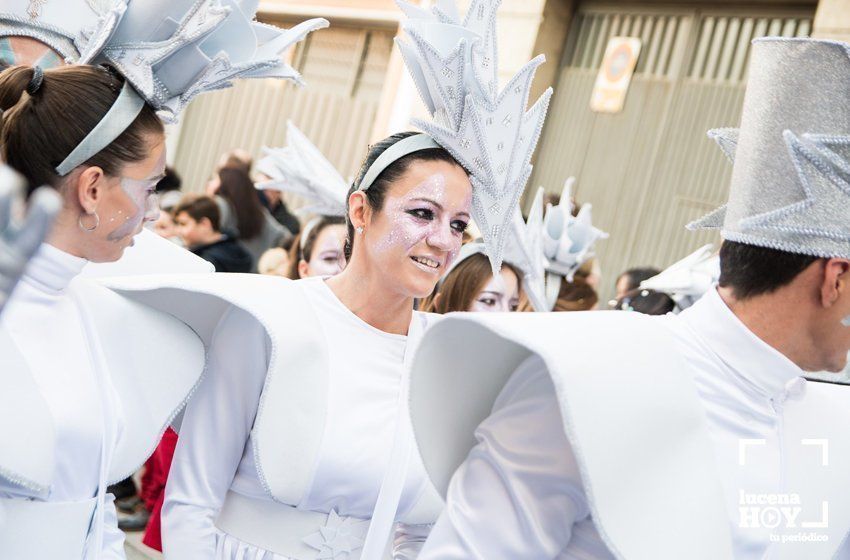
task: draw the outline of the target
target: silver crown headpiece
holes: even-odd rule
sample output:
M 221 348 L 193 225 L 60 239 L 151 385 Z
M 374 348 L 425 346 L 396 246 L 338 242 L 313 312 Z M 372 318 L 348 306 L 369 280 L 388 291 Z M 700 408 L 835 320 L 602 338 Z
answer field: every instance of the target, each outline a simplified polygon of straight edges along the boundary
M 502 91 L 498 91 L 496 12 L 501 0 L 473 0 L 465 16 L 462 20 L 454 0 L 438 0 L 429 11 L 402 0 L 397 2 L 408 18 L 401 24 L 410 41 L 396 40 L 419 93 L 434 121 L 414 120 L 414 124 L 423 130 L 454 157 L 470 173 L 473 190 L 472 216 L 482 234 L 494 273 L 500 268 L 507 241 L 514 232 L 515 211 L 532 169 L 530 162 L 541 131 L 552 92 L 551 87 L 526 111 L 535 69 L 546 60 L 540 55 L 523 66 Z
M 313 203 L 300 212 L 331 216 L 345 217 L 349 184 L 321 152 L 292 122 L 287 122 L 287 146 L 280 148 L 262 148 L 265 155 L 257 164 L 257 171 L 269 176 L 271 180 L 258 184 L 257 189 L 273 189 L 292 193 L 308 199 Z

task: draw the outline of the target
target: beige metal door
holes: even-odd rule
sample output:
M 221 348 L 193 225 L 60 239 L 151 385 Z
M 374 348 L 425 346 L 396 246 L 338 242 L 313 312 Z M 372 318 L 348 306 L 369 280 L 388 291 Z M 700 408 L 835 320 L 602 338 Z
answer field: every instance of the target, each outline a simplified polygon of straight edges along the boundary
M 186 191 L 200 190 L 208 179 L 220 154 L 235 148 L 244 148 L 258 157 L 262 145 L 279 146 L 285 143 L 286 120 L 290 119 L 319 147 L 344 176 L 353 175 L 365 153 L 377 109 L 393 43 L 394 30 L 335 27 L 310 34 L 296 49 L 293 56 L 293 66 L 301 72 L 309 87 L 299 89 L 291 84 L 273 80 L 251 80 L 240 82 L 230 89 L 205 95 L 193 101 L 183 118 L 183 124 L 174 165 L 182 177 Z
M 594 222 L 612 236 L 597 245 L 603 272 L 601 291 L 605 299 L 613 293 L 613 283 L 618 274 L 631 266 L 666 266 L 705 243 L 719 239 L 712 232 L 686 232 L 683 225 L 721 204 L 727 195 L 731 166 L 704 132 L 711 127 L 737 126 L 740 115 L 751 39 L 764 35 L 807 36 L 811 33 L 812 10 L 708 8 L 629 7 L 586 3 L 580 6 L 572 22 L 554 96 L 530 185 L 557 192 L 570 174 L 578 177 L 576 195 L 579 202 L 593 202 Z M 590 112 L 589 103 L 594 81 L 610 36 L 641 37 L 643 46 L 623 112 L 613 115 Z

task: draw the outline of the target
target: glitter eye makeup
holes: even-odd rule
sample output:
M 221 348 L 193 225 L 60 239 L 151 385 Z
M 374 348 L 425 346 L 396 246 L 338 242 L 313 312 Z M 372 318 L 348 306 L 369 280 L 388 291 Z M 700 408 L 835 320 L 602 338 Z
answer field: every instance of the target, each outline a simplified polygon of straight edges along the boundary
M 468 215 L 465 209 L 469 207 L 470 198 L 463 206 L 464 210 L 460 212 L 451 212 L 447 209 L 449 205 L 445 176 L 439 173 L 429 177 L 400 198 L 388 200 L 385 211 L 392 224 L 389 232 L 378 244 L 378 250 L 388 250 L 396 247 L 401 248 L 409 254 L 424 241 L 432 248 L 445 253 L 439 262 L 433 261 L 434 255 L 417 255 L 424 258 L 430 257 L 430 264 L 435 271 L 444 271 L 458 255 L 462 242 L 462 235 L 467 226 Z

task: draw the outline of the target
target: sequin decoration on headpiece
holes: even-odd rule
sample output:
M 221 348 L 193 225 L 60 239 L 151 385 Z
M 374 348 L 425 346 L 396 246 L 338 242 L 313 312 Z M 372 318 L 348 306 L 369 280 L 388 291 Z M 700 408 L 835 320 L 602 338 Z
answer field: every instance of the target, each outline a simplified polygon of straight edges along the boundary
M 230 87 L 235 78 L 271 78 L 288 79 L 300 84 L 300 75 L 283 60 L 283 52 L 302 39 L 310 32 L 328 26 L 325 19 L 308 20 L 288 30 L 283 30 L 254 21 L 258 2 L 251 0 L 146 0 L 131 3 L 110 29 L 105 27 L 97 32 L 107 40 L 90 43 L 80 57 L 80 64 L 109 64 L 125 77 L 125 86 L 109 113 L 56 170 L 61 175 L 65 175 L 105 147 L 130 125 L 146 103 L 153 107 L 166 122 L 174 122 L 191 99 L 202 93 Z
M 733 162 L 732 180 L 727 204 L 689 225 L 689 229 L 720 228 L 723 239 L 812 256 L 850 258 L 850 110 L 846 101 L 850 96 L 850 45 L 836 41 L 771 37 L 754 40 L 740 129 L 717 129 L 709 133 Z
M 410 41 L 396 41 L 420 95 L 433 118 L 431 122 L 414 120 L 414 124 L 423 130 L 451 154 L 470 173 L 473 190 L 472 216 L 482 233 L 494 273 L 500 268 L 507 240 L 513 233 L 513 223 L 519 200 L 532 169 L 530 161 L 542 128 L 552 90 L 548 90 L 526 111 L 532 81 L 536 68 L 546 60 L 541 55 L 524 65 L 502 91 L 498 92 L 497 69 L 496 12 L 501 0 L 473 0 L 465 17 L 461 19 L 454 0 L 438 0 L 429 11 L 402 0 L 397 0 L 407 19 L 401 24 Z
M 714 252 L 712 244 L 708 244 L 670 266 L 657 275 L 642 282 L 640 288 L 664 293 L 671 297 L 676 304 L 676 313 L 689 307 L 707 292 L 716 285 L 720 275 L 719 258 Z
M 54 50 L 68 63 L 77 63 L 90 60 L 93 54 L 99 52 L 114 30 L 127 8 L 128 0 L 55 0 L 51 1 L 15 0 L 4 0 L 0 6 L 0 38 L 17 37 L 28 37 L 39 41 Z M 10 51 L 2 58 L 9 65 L 19 63 Z
M 261 190 L 271 189 L 289 192 L 306 198 L 313 203 L 300 211 L 304 213 L 344 217 L 346 212 L 349 184 L 319 150 L 290 120 L 287 124 L 287 146 L 280 148 L 263 148 L 265 157 L 258 161 L 256 170 L 270 177 L 271 180 L 258 184 L 257 188 Z

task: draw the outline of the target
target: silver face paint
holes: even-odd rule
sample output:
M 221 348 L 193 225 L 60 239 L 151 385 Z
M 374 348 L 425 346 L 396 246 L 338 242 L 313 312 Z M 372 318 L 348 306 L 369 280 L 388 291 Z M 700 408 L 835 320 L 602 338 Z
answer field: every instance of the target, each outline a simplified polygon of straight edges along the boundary
M 156 186 L 160 179 L 159 177 L 148 180 L 139 180 L 122 177 L 120 185 L 122 189 L 132 202 L 135 208 L 132 213 L 118 212 L 115 217 L 110 218 L 110 223 L 119 222 L 119 226 L 107 236 L 110 241 L 119 241 L 137 233 L 145 222 L 154 221 L 159 218 L 159 210 L 158 197 L 155 192 Z
M 156 186 L 165 174 L 166 154 L 164 149 L 156 162 L 152 176 L 144 179 L 137 179 L 125 177 L 120 177 L 120 187 L 135 206 L 133 210 L 126 212 L 119 211 L 115 216 L 109 218 L 110 225 L 117 225 L 117 229 L 110 232 L 106 238 L 111 241 L 118 242 L 138 233 L 146 222 L 155 222 L 159 217 L 160 211 Z
M 447 210 L 448 201 L 445 176 L 439 173 L 429 177 L 402 197 L 388 200 L 384 211 L 391 224 L 389 233 L 375 244 L 379 251 L 387 251 L 391 249 L 401 249 L 412 258 L 427 261 L 427 264 L 414 260 L 414 264 L 424 271 L 439 276 L 448 268 L 457 256 L 462 243 L 463 234 L 468 222 L 465 212 L 460 216 Z M 421 246 L 424 240 L 429 248 L 437 250 L 429 252 Z

